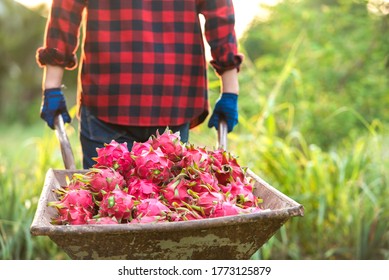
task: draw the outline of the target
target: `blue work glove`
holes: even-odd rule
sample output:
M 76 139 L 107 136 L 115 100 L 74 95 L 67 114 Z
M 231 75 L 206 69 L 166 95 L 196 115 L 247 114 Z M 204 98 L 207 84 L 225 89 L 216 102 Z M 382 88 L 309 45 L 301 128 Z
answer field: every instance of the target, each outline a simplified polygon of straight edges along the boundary
M 52 129 L 54 129 L 54 119 L 56 115 L 61 114 L 64 122 L 69 123 L 71 122 L 71 118 L 68 112 L 66 104 L 65 98 L 60 88 L 54 88 L 52 89 L 46 89 L 43 94 L 43 98 L 42 103 L 40 117 L 47 122 L 48 126 Z
M 230 133 L 238 122 L 238 95 L 233 93 L 223 93 L 216 103 L 212 114 L 208 123 L 209 128 L 215 127 L 218 131 L 219 127 L 219 123 L 220 119 L 224 119 L 227 124 L 227 129 Z

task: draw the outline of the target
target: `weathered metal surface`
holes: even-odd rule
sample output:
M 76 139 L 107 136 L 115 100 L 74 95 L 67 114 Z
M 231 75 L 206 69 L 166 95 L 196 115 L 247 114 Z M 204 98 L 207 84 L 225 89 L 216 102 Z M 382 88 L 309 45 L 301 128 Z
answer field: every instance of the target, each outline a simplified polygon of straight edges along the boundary
M 47 202 L 57 200 L 52 190 L 66 184 L 66 177 L 70 178 L 72 174 L 86 172 L 85 170 L 57 170 L 49 169 L 46 175 L 46 179 L 31 228 L 31 233 L 36 236 L 41 235 L 48 236 L 73 259 L 211 259 L 249 259 L 289 218 L 304 215 L 304 207 L 272 187 L 259 177 L 249 170 L 247 174 L 255 179 L 255 194 L 264 200 L 263 207 L 268 210 L 257 213 L 200 220 L 149 224 L 90 225 L 68 226 L 50 224 L 51 219 L 56 213 L 52 207 L 47 207 Z

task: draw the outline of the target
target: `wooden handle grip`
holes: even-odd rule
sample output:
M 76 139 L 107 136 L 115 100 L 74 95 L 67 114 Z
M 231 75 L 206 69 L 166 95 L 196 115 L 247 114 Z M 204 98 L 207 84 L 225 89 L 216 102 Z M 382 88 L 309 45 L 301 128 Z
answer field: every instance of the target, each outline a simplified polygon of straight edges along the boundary
M 228 129 L 227 124 L 225 120 L 220 120 L 219 124 L 218 135 L 218 148 L 221 149 L 227 150 L 227 137 Z
M 55 131 L 60 144 L 62 156 L 64 163 L 66 169 L 76 169 L 75 164 L 74 158 L 71 146 L 65 130 L 63 119 L 61 115 L 57 115 L 55 118 L 54 123 Z

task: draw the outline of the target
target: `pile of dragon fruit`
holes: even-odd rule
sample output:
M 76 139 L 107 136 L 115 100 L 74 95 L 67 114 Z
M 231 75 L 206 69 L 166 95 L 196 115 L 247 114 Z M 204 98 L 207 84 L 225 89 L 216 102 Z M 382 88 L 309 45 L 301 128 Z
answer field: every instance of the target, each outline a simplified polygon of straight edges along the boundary
M 227 216 L 259 212 L 261 200 L 253 194 L 253 186 L 250 181 L 245 175 L 245 170 L 239 165 L 235 156 L 223 149 L 211 150 L 181 142 L 179 134 L 167 130 L 161 134 L 157 133 L 144 143 L 136 142 L 129 151 L 126 143 L 119 143 L 113 140 L 102 148 L 97 149 L 98 156 L 94 159 L 95 165 L 84 173 L 74 173 L 65 186 L 55 190 L 59 200 L 51 202 L 47 205 L 57 208 L 58 215 L 50 221 L 54 224 L 66 225 L 174 222 Z

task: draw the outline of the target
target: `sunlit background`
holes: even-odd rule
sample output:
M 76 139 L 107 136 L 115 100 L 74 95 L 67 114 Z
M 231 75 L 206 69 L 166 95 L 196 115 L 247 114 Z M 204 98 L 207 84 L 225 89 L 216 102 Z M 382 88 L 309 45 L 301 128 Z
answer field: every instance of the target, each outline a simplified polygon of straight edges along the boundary
M 266 10 L 261 8 L 261 4 L 273 5 L 281 0 L 233 0 L 236 12 L 236 31 L 239 37 L 244 31 L 255 15 L 266 16 Z M 51 5 L 52 0 L 14 0 L 25 5 L 31 7 L 41 4 Z
M 389 260 L 389 140 L 389 0 L 233 0 L 236 8 L 236 28 L 241 52 L 246 56 L 239 75 L 240 96 L 239 101 L 239 124 L 228 136 L 228 147 L 242 164 L 280 191 L 303 205 L 306 210 L 303 218 L 291 219 L 252 256 L 256 260 Z M 42 45 L 50 0 L 0 0 L 0 83 L 0 260 L 32 259 L 37 260 L 66 259 L 65 253 L 46 237 L 36 238 L 30 235 L 30 228 L 44 184 L 45 175 L 49 169 L 63 169 L 63 159 L 56 135 L 40 118 L 43 72 L 36 63 L 36 49 Z M 74 121 L 66 127 L 78 167 L 82 165 L 76 110 L 78 71 L 67 71 L 64 79 L 66 102 Z M 208 128 L 206 122 L 191 131 L 190 142 L 212 149 L 216 144 L 217 132 Z M 209 67 L 209 89 L 210 107 L 219 99 L 220 81 Z M 267 11 L 259 5 L 277 3 Z M 48 6 L 31 9 L 25 9 L 38 4 Z M 261 20 L 252 20 L 255 15 L 261 15 Z

